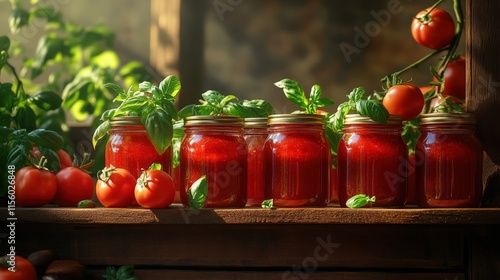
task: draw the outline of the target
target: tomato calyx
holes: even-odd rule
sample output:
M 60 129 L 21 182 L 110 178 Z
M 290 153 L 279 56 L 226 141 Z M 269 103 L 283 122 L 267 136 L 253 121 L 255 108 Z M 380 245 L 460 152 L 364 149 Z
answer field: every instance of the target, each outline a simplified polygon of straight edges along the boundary
M 9 263 L 9 257 L 7 256 L 3 256 L 0 260 L 0 268 L 2 268 L 6 269 L 12 266 Z
M 71 166 L 79 169 L 86 173 L 91 174 L 91 173 L 88 169 L 93 166 L 94 162 L 95 161 L 90 158 L 91 157 L 90 153 L 84 152 L 81 160 L 80 162 L 76 156 L 75 155 L 73 162 L 73 166 Z
M 432 17 L 430 15 L 433 10 L 440 4 L 445 0 L 440 0 L 430 7 L 431 8 L 426 9 L 426 13 L 422 15 L 415 17 L 423 24 L 427 24 L 431 22 L 432 21 Z
M 48 171 L 51 172 L 46 166 L 48 159 L 44 156 L 42 155 L 39 159 L 38 163 L 31 162 L 31 166 L 37 169 L 42 170 Z
M 108 181 L 112 174 L 116 169 L 117 168 L 112 165 L 109 166 L 111 167 L 104 167 L 102 170 L 98 171 L 97 176 L 98 179 L 104 182 L 108 182 Z

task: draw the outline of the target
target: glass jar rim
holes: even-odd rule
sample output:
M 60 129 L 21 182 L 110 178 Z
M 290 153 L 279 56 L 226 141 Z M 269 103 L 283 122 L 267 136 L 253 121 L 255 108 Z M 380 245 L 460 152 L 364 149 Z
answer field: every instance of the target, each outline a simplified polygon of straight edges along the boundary
M 428 114 L 422 114 L 420 117 L 421 121 L 420 125 L 431 124 L 447 124 L 451 123 L 458 124 L 465 124 L 476 125 L 476 117 L 469 113 L 430 113 Z
M 244 127 L 247 128 L 267 128 L 268 124 L 268 118 L 266 117 L 256 117 L 254 118 L 245 118 L 244 121 Z
M 325 115 L 307 114 L 274 114 L 269 116 L 268 117 L 268 125 L 291 124 L 308 124 L 325 125 Z
M 229 116 L 190 116 L 185 118 L 184 123 L 185 127 L 201 125 L 211 125 L 228 126 L 232 126 L 243 127 L 244 123 L 244 119 L 239 117 Z
M 110 121 L 110 125 L 111 127 L 124 126 L 139 125 L 143 125 L 139 117 L 137 116 L 122 116 L 118 117 L 113 117 Z
M 347 114 L 345 117 L 344 123 L 345 125 L 356 124 L 367 124 L 384 125 L 382 124 L 377 122 L 366 116 L 362 116 L 359 114 Z M 387 125 L 402 125 L 402 117 L 397 115 L 390 115 L 387 121 Z

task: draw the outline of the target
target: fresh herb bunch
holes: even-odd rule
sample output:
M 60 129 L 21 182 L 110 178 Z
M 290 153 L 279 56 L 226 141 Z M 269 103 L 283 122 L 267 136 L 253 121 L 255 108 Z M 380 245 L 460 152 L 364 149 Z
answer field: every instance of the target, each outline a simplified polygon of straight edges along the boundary
M 0 83 L 0 126 L 9 127 L 16 129 L 26 129 L 28 132 L 36 129 L 37 125 L 37 115 L 40 115 L 41 111 L 50 111 L 60 108 L 62 101 L 61 97 L 53 91 L 47 90 L 38 90 L 32 94 L 28 94 L 25 90 L 23 82 L 18 75 L 14 66 L 9 63 L 9 49 L 11 45 L 10 39 L 6 36 L 0 36 L 0 72 L 5 71 L 9 72 L 16 84 L 15 86 L 11 83 Z
M 335 104 L 334 103 L 333 100 L 326 98 L 321 97 L 322 93 L 321 87 L 317 84 L 312 87 L 310 93 L 309 98 L 307 98 L 305 93 L 303 89 L 299 83 L 293 80 L 289 79 L 283 79 L 283 80 L 276 82 L 275 86 L 282 89 L 287 99 L 301 107 L 304 111 L 296 111 L 292 113 L 296 113 L 317 114 L 317 108 Z
M 130 266 L 126 265 L 124 266 L 120 266 L 118 269 L 112 266 L 110 266 L 106 268 L 106 272 L 102 277 L 107 280 L 139 280 L 139 278 L 135 276 L 133 276 L 134 272 L 134 266 Z
M 105 84 L 119 95 L 114 99 L 114 102 L 122 102 L 118 108 L 108 110 L 103 113 L 101 117 L 102 122 L 95 131 L 93 137 L 93 145 L 95 146 L 98 141 L 106 135 L 111 128 L 110 121 L 113 117 L 128 116 L 135 116 L 139 117 L 146 130 L 148 136 L 159 155 L 163 154 L 171 144 L 173 133 L 173 121 L 177 119 L 178 115 L 174 105 L 175 99 L 181 88 L 181 84 L 179 80 L 176 76 L 167 76 L 158 86 L 146 81 L 142 82 L 139 86 L 139 91 L 130 90 L 126 91 L 115 84 Z
M 179 118 L 185 118 L 189 116 L 211 115 L 216 116 L 225 115 L 245 118 L 262 117 L 266 117 L 271 114 L 274 114 L 274 108 L 266 101 L 261 99 L 251 100 L 243 100 L 239 101 L 237 97 L 233 95 L 225 95 L 213 90 L 209 90 L 201 95 L 202 97 L 199 104 L 191 104 L 186 106 L 179 111 Z

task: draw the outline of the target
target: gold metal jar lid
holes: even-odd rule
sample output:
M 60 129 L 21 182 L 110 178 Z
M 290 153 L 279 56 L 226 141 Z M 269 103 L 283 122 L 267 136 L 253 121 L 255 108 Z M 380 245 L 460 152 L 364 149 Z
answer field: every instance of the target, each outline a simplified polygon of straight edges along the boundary
M 139 117 L 137 116 L 121 116 L 119 117 L 115 117 L 110 120 L 110 124 L 112 127 L 123 126 L 139 125 L 143 125 L 141 122 Z
M 468 113 L 431 113 L 427 114 L 423 114 L 420 116 L 421 120 L 421 124 L 440 124 L 453 123 L 458 124 L 456 123 L 463 124 L 476 124 L 476 118 L 472 114 Z
M 245 119 L 244 127 L 247 128 L 267 128 L 268 122 L 268 118 L 266 117 L 260 117 L 256 118 L 245 118 L 244 121 Z
M 233 126 L 241 126 L 241 128 L 244 124 L 244 119 L 242 118 L 231 116 L 189 116 L 191 117 L 186 117 L 184 123 L 185 127 L 191 126 L 204 125 L 212 125 Z
M 273 114 L 275 115 L 270 115 L 268 118 L 268 125 L 285 124 L 315 124 L 324 125 L 325 121 L 325 116 L 321 115 L 311 114 Z
M 380 124 L 369 117 L 358 115 L 360 114 L 349 114 L 345 116 L 344 124 Z M 388 126 L 389 125 L 402 125 L 402 117 L 397 115 L 390 115 L 387 121 Z

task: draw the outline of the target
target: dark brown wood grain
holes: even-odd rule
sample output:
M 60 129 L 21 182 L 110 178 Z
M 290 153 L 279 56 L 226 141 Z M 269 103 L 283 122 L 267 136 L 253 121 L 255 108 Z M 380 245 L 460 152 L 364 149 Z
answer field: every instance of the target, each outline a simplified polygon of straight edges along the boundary
M 500 18 L 497 13 L 500 9 L 500 1 L 494 0 L 467 0 L 465 9 L 466 11 L 466 17 L 467 71 L 467 107 L 469 111 L 474 113 L 478 120 L 477 132 L 488 159 L 495 164 L 485 163 L 485 168 L 484 172 L 485 178 L 497 170 L 500 162 L 500 57 L 498 54 L 498 46 L 500 46 Z
M 469 209 L 420 209 L 416 208 L 398 209 L 385 209 L 381 208 L 363 209 L 352 209 L 335 207 L 315 208 L 282 208 L 271 210 L 258 208 L 230 209 L 211 209 L 195 210 L 185 209 L 178 205 L 169 209 L 153 210 L 134 208 L 105 208 L 101 207 L 92 209 L 47 207 L 43 208 L 17 208 L 16 213 L 17 219 L 27 222 L 52 223 L 89 224 L 225 224 L 364 224 L 368 225 L 373 224 L 444 225 L 477 225 L 500 224 L 500 209 L 491 208 Z M 0 218 L 6 218 L 7 212 L 4 207 L 0 212 Z

